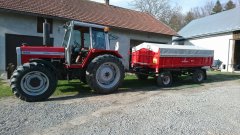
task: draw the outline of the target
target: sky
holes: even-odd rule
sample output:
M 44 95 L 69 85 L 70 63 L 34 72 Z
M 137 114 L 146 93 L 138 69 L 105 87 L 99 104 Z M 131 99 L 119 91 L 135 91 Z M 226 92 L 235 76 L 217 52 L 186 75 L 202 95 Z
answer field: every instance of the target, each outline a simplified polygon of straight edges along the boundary
M 185 12 L 189 11 L 191 8 L 198 7 L 198 6 L 201 7 L 205 5 L 208 1 L 211 1 L 209 0 L 170 0 L 172 5 L 174 5 L 172 6 L 178 5 L 182 7 L 182 11 Z M 134 0 L 110 0 L 110 4 L 113 5 L 126 8 L 133 9 L 134 9 L 132 5 L 131 6 L 131 2 Z M 104 0 L 91 0 L 94 1 L 104 3 Z M 229 0 L 220 0 L 221 3 L 225 3 Z M 232 0 L 233 2 L 238 1 L 236 0 Z M 211 0 L 214 2 L 217 0 Z

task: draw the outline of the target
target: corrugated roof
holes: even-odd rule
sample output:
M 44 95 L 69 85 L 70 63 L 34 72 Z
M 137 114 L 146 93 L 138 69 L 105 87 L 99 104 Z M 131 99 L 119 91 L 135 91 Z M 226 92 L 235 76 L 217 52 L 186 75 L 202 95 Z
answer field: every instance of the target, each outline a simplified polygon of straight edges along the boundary
M 205 17 L 198 19 L 192 21 L 183 28 L 178 32 L 179 35 L 185 38 L 191 38 L 205 36 L 210 35 L 223 33 L 230 32 L 238 30 L 240 30 L 240 7 L 233 9 L 216 14 Z
M 86 0 L 0 0 L 0 9 L 4 9 L 14 11 L 20 11 L 26 13 L 31 13 L 56 17 L 64 18 L 72 20 L 76 20 L 80 21 L 104 25 L 112 27 L 122 28 L 127 29 L 140 31 L 168 35 L 176 35 L 176 32 L 169 27 L 164 24 L 148 14 L 132 10 L 122 8 L 114 6 L 93 2 Z

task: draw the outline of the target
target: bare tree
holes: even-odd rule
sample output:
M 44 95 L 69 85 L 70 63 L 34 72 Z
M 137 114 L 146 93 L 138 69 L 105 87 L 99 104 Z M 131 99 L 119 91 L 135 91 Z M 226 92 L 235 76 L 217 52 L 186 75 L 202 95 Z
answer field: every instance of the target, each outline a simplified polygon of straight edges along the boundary
M 189 13 L 188 11 L 184 19 L 184 25 L 188 24 L 190 22 L 195 19 L 196 19 L 196 18 L 193 12 L 189 11 Z
M 171 20 L 173 15 L 177 15 L 176 14 L 181 12 L 181 7 L 172 7 L 170 4 L 170 0 L 134 0 L 133 2 L 133 6 L 138 10 L 143 11 L 141 12 L 146 12 L 152 15 L 163 22 L 169 25 L 170 21 Z
M 202 7 L 195 7 L 191 9 L 190 10 L 190 11 L 186 13 L 184 17 L 183 24 L 182 26 L 184 26 L 191 22 L 191 21 L 196 19 L 199 18 L 207 16 L 212 14 L 212 9 L 213 9 L 215 5 L 213 1 L 209 1 Z
M 177 6 L 173 6 L 170 4 L 171 0 L 133 0 L 132 6 L 136 8 L 138 10 L 144 12 L 146 12 L 152 15 L 159 20 L 160 20 L 171 27 L 172 28 L 177 31 L 181 29 L 182 27 L 190 22 L 195 19 L 199 18 L 212 14 L 212 11 L 215 5 L 216 4 L 212 1 L 208 1 L 203 7 L 197 7 L 193 8 L 188 12 L 184 15 L 182 12 L 182 11 L 181 7 Z
M 179 31 L 182 27 L 184 23 L 184 15 L 183 17 L 182 13 L 175 13 L 177 14 L 173 14 L 169 21 L 169 26 L 173 29 L 177 31 Z
M 190 12 L 192 12 L 194 18 L 199 18 L 207 16 L 212 14 L 212 8 L 213 10 L 215 3 L 214 5 L 213 1 L 211 1 L 207 2 L 203 7 L 196 7 L 191 9 Z
M 196 8 L 192 8 L 190 11 L 193 15 L 194 18 L 199 18 L 204 16 L 204 9 L 200 7 L 194 7 Z
M 214 3 L 213 1 L 208 1 L 210 2 L 207 2 L 203 8 L 202 7 L 204 14 L 204 16 L 211 15 L 212 13 L 212 9 L 213 9 L 215 4 Z

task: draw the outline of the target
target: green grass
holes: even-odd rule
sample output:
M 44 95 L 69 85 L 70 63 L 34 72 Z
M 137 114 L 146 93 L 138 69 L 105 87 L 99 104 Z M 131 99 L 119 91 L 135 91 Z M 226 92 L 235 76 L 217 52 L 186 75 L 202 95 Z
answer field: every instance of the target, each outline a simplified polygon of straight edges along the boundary
M 8 83 L 1 79 L 0 80 L 0 98 L 3 97 L 12 96 L 12 92 L 11 91 Z
M 90 96 L 94 95 L 94 92 L 86 85 L 82 83 L 78 80 L 73 80 L 71 81 L 61 80 L 58 82 L 58 86 L 54 94 L 54 96 L 73 95 L 86 96 Z M 198 87 L 205 84 L 206 83 L 211 83 L 230 80 L 235 80 L 239 79 L 240 81 L 240 75 L 238 74 L 227 73 L 215 72 L 208 72 L 208 79 L 202 84 L 194 84 L 190 81 L 188 77 L 181 77 L 178 81 L 174 83 L 173 89 L 182 89 L 187 88 Z M 138 80 L 135 75 L 126 75 L 125 79 L 121 88 L 120 87 L 120 91 L 133 91 L 139 89 L 143 90 L 145 88 L 153 87 L 153 91 L 155 88 L 157 91 L 156 83 L 154 79 L 152 78 L 147 79 L 149 80 L 142 81 Z M 0 98 L 4 97 L 13 96 L 13 95 L 10 88 L 8 83 L 7 83 L 3 80 L 0 79 Z

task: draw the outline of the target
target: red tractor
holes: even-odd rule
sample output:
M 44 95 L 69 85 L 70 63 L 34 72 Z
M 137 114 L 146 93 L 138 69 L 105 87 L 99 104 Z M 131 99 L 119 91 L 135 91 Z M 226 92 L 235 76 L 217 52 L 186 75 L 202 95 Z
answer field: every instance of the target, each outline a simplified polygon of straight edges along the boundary
M 32 47 L 25 44 L 23 46 L 16 48 L 18 68 L 14 72 L 11 78 L 11 87 L 14 94 L 19 98 L 26 101 L 41 101 L 50 97 L 56 89 L 58 79 L 79 79 L 83 82 L 88 84 L 92 89 L 99 93 L 107 94 L 116 91 L 124 79 L 124 67 L 121 60 L 122 56 L 116 51 L 110 50 L 109 44 L 108 27 L 93 24 L 71 21 L 65 27 L 66 30 L 63 42 L 62 47 L 54 47 L 42 46 Z

